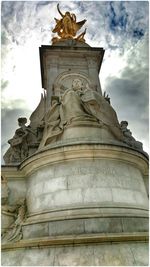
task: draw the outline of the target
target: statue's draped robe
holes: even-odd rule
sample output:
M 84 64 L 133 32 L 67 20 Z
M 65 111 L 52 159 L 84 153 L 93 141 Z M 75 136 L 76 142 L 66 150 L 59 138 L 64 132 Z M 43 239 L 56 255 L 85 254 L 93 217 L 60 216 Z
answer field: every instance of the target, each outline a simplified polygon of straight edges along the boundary
M 69 126 L 74 121 L 79 122 L 79 126 L 84 121 L 92 121 L 97 122 L 97 124 L 103 125 L 109 129 L 111 133 L 115 136 L 117 140 L 123 140 L 123 136 L 117 117 L 116 113 L 109 103 L 105 99 L 104 97 L 99 94 L 95 91 L 88 89 L 84 91 L 76 91 L 68 89 L 61 97 L 61 103 L 56 103 L 52 106 L 48 112 L 45 117 L 45 122 L 46 122 L 42 141 L 40 145 L 40 148 L 52 142 L 56 141 L 56 137 L 62 133 L 65 126 Z
M 95 117 L 106 126 L 108 127 L 108 128 L 111 132 L 117 139 L 122 141 L 124 139 L 123 136 L 118 120 L 117 115 L 115 111 L 107 101 L 106 101 L 104 97 L 99 94 L 95 91 L 91 90 L 86 90 L 82 96 L 81 97 L 82 100 L 84 104 L 84 107 L 88 113 L 93 115 Z

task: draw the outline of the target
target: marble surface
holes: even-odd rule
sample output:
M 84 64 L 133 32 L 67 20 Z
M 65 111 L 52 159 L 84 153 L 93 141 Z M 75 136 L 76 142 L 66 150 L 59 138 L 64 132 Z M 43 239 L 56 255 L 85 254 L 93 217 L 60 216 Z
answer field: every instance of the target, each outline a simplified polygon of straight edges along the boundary
M 15 251 L 13 250 L 7 251 L 2 253 L 2 266 L 64 266 L 140 266 L 148 266 L 148 244 L 140 242 L 132 242 L 130 243 L 107 244 L 95 245 L 96 244 L 89 245 L 73 246 L 42 248 L 38 248 L 20 249 Z

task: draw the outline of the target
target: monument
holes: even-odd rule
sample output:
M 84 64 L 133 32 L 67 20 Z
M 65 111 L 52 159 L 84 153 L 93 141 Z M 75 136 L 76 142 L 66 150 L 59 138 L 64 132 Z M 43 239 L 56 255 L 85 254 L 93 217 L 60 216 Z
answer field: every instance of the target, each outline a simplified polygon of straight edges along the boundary
M 83 265 L 97 265 L 101 266 L 114 265 L 126 266 L 131 265 L 148 265 L 148 155 L 143 151 L 142 142 L 136 141 L 128 127 L 128 121 L 119 122 L 108 95 L 102 93 L 99 77 L 100 70 L 104 54 L 104 48 L 90 47 L 85 41 L 86 28 L 82 33 L 77 33 L 84 24 L 85 20 L 77 22 L 76 15 L 69 12 L 62 14 L 58 4 L 57 8 L 61 18 L 56 20 L 56 25 L 53 31 L 56 35 L 52 40 L 52 45 L 41 45 L 40 50 L 40 58 L 42 85 L 44 92 L 36 109 L 31 115 L 29 126 L 26 118 L 18 118 L 19 127 L 9 141 L 10 147 L 4 155 L 5 165 L 2 166 L 2 265 L 36 266 Z

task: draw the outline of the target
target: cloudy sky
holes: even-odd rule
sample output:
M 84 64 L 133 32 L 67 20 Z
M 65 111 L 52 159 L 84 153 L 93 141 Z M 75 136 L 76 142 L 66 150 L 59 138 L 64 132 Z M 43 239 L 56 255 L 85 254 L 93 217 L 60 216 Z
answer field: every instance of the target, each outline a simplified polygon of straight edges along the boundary
M 60 8 L 62 12 L 69 11 L 76 14 L 78 20 L 87 19 L 85 26 L 88 29 L 85 37 L 87 43 L 93 47 L 104 47 L 105 53 L 100 75 L 102 90 L 107 92 L 110 96 L 112 105 L 118 114 L 119 121 L 126 120 L 129 122 L 129 127 L 135 138 L 143 143 L 145 151 L 148 151 L 148 57 L 148 32 L 149 6 L 148 1 L 81 1 L 60 1 Z M 41 93 L 42 92 L 40 72 L 39 49 L 40 45 L 51 45 L 52 31 L 55 24 L 54 17 L 60 18 L 56 6 L 59 1 L 2 1 L 1 8 L 2 55 L 2 72 L 1 117 L 2 121 L 1 125 L 2 129 L 2 155 L 6 151 L 9 146 L 7 142 L 14 134 L 17 127 L 17 121 L 18 117 L 25 116 L 29 119 L 29 117 L 39 102 Z

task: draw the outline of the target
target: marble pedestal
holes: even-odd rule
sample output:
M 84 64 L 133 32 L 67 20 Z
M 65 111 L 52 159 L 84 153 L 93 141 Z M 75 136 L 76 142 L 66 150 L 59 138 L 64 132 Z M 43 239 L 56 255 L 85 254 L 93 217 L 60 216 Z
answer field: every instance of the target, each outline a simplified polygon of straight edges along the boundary
M 127 147 L 108 144 L 84 144 L 63 146 L 61 143 L 54 148 L 47 147 L 24 161 L 16 172 L 20 181 L 25 180 L 27 205 L 28 210 L 27 217 L 22 226 L 23 239 L 15 243 L 7 243 L 3 245 L 3 263 L 10 265 L 106 265 L 144 265 L 148 264 L 147 244 L 148 218 L 148 199 L 143 177 L 147 176 L 147 160 L 145 155 Z M 145 257 L 141 257 L 141 250 Z M 9 172 L 7 168 L 7 177 Z

